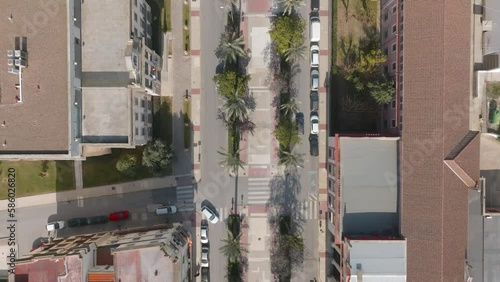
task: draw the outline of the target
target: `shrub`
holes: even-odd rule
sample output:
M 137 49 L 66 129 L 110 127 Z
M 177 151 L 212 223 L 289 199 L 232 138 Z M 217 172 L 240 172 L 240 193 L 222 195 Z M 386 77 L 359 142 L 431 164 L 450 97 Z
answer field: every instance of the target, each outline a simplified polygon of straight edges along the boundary
M 130 155 L 128 154 L 120 157 L 116 163 L 116 169 L 123 174 L 132 177 L 136 175 L 137 173 L 138 166 L 137 159 L 134 155 Z
M 164 176 L 167 172 L 168 166 L 175 158 L 175 153 L 173 145 L 168 145 L 163 141 L 157 139 L 151 143 L 146 146 L 143 153 L 142 165 L 146 166 L 154 176 Z

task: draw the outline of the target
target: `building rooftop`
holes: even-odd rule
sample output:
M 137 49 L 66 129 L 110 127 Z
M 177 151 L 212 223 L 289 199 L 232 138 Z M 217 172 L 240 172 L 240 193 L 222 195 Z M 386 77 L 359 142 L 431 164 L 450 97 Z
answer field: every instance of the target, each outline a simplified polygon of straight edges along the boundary
M 147 248 L 115 252 L 114 254 L 115 276 L 122 281 L 148 281 L 153 282 L 178 281 L 177 267 L 167 255 L 157 246 Z
M 33 262 L 17 263 L 16 268 L 15 282 L 28 282 L 32 281 L 43 282 L 51 282 L 58 281 L 60 274 L 64 274 L 66 271 L 64 258 L 57 259 L 49 258 L 42 258 Z
M 492 27 L 491 31 L 484 32 L 484 54 L 487 54 L 500 52 L 500 1 L 494 0 L 483 0 L 483 10 L 484 18 L 483 23 L 486 21 L 492 21 Z
M 340 137 L 340 169 L 341 205 L 343 234 L 348 235 L 375 234 L 399 234 L 398 194 L 398 138 L 378 138 L 368 137 L 364 138 L 352 137 Z
M 0 55 L 4 67 L 0 68 L 0 123 L 6 124 L 0 128 L 0 143 L 6 146 L 0 146 L 0 154 L 41 153 L 68 153 L 69 147 L 69 121 L 68 36 L 68 8 L 65 0 L 42 1 L 28 0 L 24 1 L 10 0 L 3 0 L 0 12 Z M 7 62 L 7 50 L 18 49 L 22 49 L 27 52 L 27 61 L 28 67 L 24 68 L 22 80 L 22 93 L 23 103 L 16 103 L 14 98 L 20 94 L 15 85 L 19 83 L 19 76 L 8 73 Z
M 351 282 L 406 282 L 406 241 L 402 240 L 349 240 L 349 264 L 351 267 Z M 360 273 L 362 279 L 358 279 L 358 269 Z
M 403 86 L 404 96 L 401 173 L 402 183 L 402 234 L 407 240 L 407 281 L 464 281 L 467 246 L 468 191 L 479 178 L 479 137 L 469 130 L 469 110 L 471 95 L 471 13 L 472 9 L 470 1 L 458 1 L 446 0 L 437 2 L 430 6 L 424 1 L 405 1 L 404 72 Z
M 113 82 L 112 86 L 120 86 L 116 84 L 125 82 L 129 71 L 133 71 L 132 66 L 127 65 L 126 55 L 130 56 L 132 46 L 131 31 L 131 2 L 120 0 L 107 0 L 105 5 L 99 0 L 86 0 L 82 6 L 82 39 L 84 45 L 82 49 L 83 58 L 82 69 L 82 79 L 85 86 L 94 86 L 94 80 L 105 78 Z
M 111 87 L 101 88 L 94 87 L 85 89 L 83 93 L 84 96 L 82 108 L 83 113 L 82 126 L 82 141 L 86 143 L 128 143 L 131 137 L 131 112 L 132 107 L 131 102 L 131 89 L 122 87 Z

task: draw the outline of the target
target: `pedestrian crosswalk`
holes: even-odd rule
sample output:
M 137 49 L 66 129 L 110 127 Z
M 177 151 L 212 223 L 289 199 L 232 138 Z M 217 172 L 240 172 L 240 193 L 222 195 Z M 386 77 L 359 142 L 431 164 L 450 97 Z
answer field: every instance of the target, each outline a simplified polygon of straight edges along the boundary
M 298 212 L 296 213 L 297 219 L 301 219 L 305 220 L 312 219 L 317 219 L 318 217 L 318 201 L 309 200 L 308 201 L 300 202 L 298 204 Z
M 192 185 L 188 185 L 190 186 L 180 186 L 176 187 L 176 201 L 178 208 L 179 211 L 191 211 L 195 209 L 195 205 L 193 201 L 194 199 L 194 189 Z
M 248 204 L 266 204 L 268 201 L 270 197 L 271 192 L 269 186 L 270 178 L 248 178 Z
M 231 212 L 231 208 L 225 207 L 221 207 L 223 208 L 218 208 L 217 211 L 219 216 L 219 220 L 222 222 L 226 220 Z

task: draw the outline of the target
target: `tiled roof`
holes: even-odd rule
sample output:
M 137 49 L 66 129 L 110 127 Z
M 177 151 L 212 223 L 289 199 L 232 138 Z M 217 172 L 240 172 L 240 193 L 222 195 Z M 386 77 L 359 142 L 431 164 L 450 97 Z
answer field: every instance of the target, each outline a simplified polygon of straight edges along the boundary
M 469 111 L 471 68 L 470 45 L 471 1 L 442 0 L 444 1 L 405 1 L 404 36 L 404 97 L 401 176 L 402 174 L 402 233 L 407 239 L 408 252 L 407 277 L 408 281 L 442 281 L 451 282 L 464 280 L 464 269 L 467 245 L 467 234 L 468 188 L 460 178 L 445 164 L 444 159 L 469 132 Z M 475 139 L 452 161 L 475 182 L 479 175 L 478 144 Z

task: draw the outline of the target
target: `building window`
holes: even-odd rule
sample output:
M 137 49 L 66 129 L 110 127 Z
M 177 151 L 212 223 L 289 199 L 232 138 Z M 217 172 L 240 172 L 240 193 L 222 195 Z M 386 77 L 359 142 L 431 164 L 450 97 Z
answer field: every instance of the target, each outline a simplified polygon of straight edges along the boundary
M 153 120 L 153 115 L 151 114 L 149 114 L 149 119 L 147 120 L 151 123 Z
M 144 108 L 145 106 L 145 101 L 141 99 L 141 107 Z
M 138 37 L 138 33 L 137 28 L 134 28 L 134 37 Z
M 138 113 L 135 113 L 135 119 L 137 122 L 138 118 Z
M 396 105 L 396 101 L 394 99 L 391 104 L 391 107 L 394 109 Z
M 329 164 L 328 167 L 328 172 L 331 174 L 333 170 L 333 168 L 332 164 Z
M 134 21 L 137 22 L 137 15 L 138 14 L 134 13 Z
M 328 150 L 329 154 L 329 158 L 331 159 L 333 154 L 333 149 L 329 148 L 329 152 Z
M 403 10 L 404 6 L 403 4 L 405 3 L 401 3 L 401 10 Z
M 392 27 L 392 32 L 393 34 L 396 33 L 396 27 L 395 23 Z
M 142 133 L 141 131 L 142 134 L 140 135 L 144 136 L 145 134 L 145 128 L 142 128 Z
M 139 133 L 139 131 L 137 127 L 135 129 L 135 135 L 137 136 Z
M 388 128 L 388 124 L 387 120 L 384 120 L 383 125 L 384 125 L 384 129 L 387 129 Z
M 400 121 L 399 119 L 400 123 L 402 123 L 403 119 L 402 115 L 400 115 Z
M 397 8 L 395 4 L 392 8 L 392 12 L 394 15 L 397 11 Z
M 332 182 L 332 180 L 328 179 L 328 187 L 331 191 L 333 185 Z
M 384 51 L 384 53 L 387 57 L 388 53 L 388 48 L 385 48 Z
M 138 103 L 138 98 L 135 98 L 135 104 L 137 107 Z
M 401 30 L 404 30 L 404 24 L 402 22 L 401 24 L 400 27 L 401 25 Z
M 384 21 L 387 21 L 388 17 L 388 13 L 386 10 L 386 13 L 384 15 Z
M 329 207 L 333 207 L 333 203 L 331 195 L 328 195 L 328 203 Z
M 396 50 L 396 43 L 393 43 L 392 46 L 392 52 L 395 52 Z
M 403 103 L 400 103 L 399 111 L 400 109 L 400 112 L 403 108 Z
M 333 212 L 331 211 L 329 211 L 329 219 L 332 224 L 334 221 L 333 216 Z
M 396 62 L 393 62 L 392 65 L 392 70 L 395 71 L 396 69 Z
M 141 114 L 141 121 L 144 122 L 145 116 L 144 114 Z
M 138 4 L 137 0 L 134 0 L 135 5 L 137 8 Z
M 152 110 L 152 102 L 150 99 L 148 102 L 148 110 Z
M 387 74 L 388 72 L 388 66 L 384 66 L 384 73 Z
M 385 30 L 384 35 L 385 40 L 388 36 L 388 30 Z
M 392 118 L 391 123 L 392 128 L 396 127 L 396 122 L 394 118 L 393 120 Z

